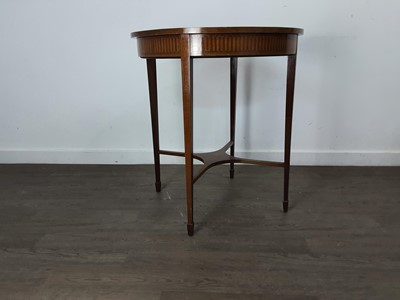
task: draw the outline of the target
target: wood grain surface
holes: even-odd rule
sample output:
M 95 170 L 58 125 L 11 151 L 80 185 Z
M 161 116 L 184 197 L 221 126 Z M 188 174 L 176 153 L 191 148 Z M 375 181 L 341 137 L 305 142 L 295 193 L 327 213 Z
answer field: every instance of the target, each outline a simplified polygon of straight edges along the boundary
M 169 35 L 192 34 L 227 34 L 236 33 L 247 34 L 251 33 L 274 34 L 293 34 L 302 35 L 304 32 L 304 30 L 300 28 L 280 27 L 260 27 L 243 26 L 239 27 L 199 27 L 177 28 L 171 28 L 155 29 L 140 31 L 132 32 L 130 37 L 143 37 L 160 36 Z
M 235 180 L 229 179 L 229 165 L 214 168 L 198 181 L 194 191 L 198 225 L 194 237 L 188 238 L 186 232 L 184 166 L 163 166 L 163 189 L 159 194 L 154 191 L 154 166 L 36 165 L 0 165 L 0 299 L 171 299 L 218 300 L 298 299 L 400 299 L 400 263 L 400 168 L 312 167 L 291 167 L 292 208 L 289 214 L 282 214 L 280 201 L 283 191 L 281 181 L 282 169 L 237 165 L 235 169 Z
M 269 56 L 295 55 L 297 51 L 297 44 L 298 36 L 303 34 L 303 29 L 295 28 L 273 27 L 202 27 L 198 28 L 173 28 L 150 30 L 134 32 L 130 35 L 134 38 L 137 38 L 138 53 L 141 58 L 177 58 L 181 57 L 183 44 L 182 43 L 182 36 L 190 40 L 189 56 L 194 57 L 222 57 Z

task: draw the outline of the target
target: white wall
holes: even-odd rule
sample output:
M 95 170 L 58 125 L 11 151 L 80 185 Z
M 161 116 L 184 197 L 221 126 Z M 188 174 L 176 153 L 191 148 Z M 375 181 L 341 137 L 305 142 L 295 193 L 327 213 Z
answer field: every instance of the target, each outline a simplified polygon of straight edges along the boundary
M 221 1 L 147 0 L 68 0 L 1 0 L 0 6 L 0 163 L 152 163 L 151 138 L 145 62 L 137 57 L 136 42 L 128 35 L 133 31 L 153 28 L 195 26 L 292 26 L 305 28 L 305 35 L 300 38 L 295 99 L 293 142 L 293 164 L 362 165 L 400 165 L 400 103 L 399 99 L 400 71 L 400 2 L 396 0 L 225 0 Z M 281 58 L 239 59 L 239 76 L 237 132 L 237 150 L 253 157 L 281 159 L 283 144 L 283 108 L 285 81 L 285 60 Z M 195 60 L 195 148 L 199 151 L 216 149 L 228 140 L 228 60 L 224 59 Z M 183 141 L 179 61 L 163 60 L 158 64 L 160 101 L 161 144 L 164 149 L 182 149 Z M 165 158 L 163 162 L 175 162 L 175 158 Z

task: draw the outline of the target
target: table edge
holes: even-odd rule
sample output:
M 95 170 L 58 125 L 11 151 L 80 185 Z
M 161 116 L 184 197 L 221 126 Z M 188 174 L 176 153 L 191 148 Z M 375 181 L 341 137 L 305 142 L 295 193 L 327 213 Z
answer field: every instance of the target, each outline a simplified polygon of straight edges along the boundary
M 305 31 L 301 28 L 285 27 L 189 27 L 187 28 L 175 28 L 155 29 L 140 31 L 136 31 L 131 33 L 131 37 L 134 38 L 150 37 L 168 35 L 193 34 L 233 34 L 246 33 L 277 34 L 292 34 L 303 35 Z

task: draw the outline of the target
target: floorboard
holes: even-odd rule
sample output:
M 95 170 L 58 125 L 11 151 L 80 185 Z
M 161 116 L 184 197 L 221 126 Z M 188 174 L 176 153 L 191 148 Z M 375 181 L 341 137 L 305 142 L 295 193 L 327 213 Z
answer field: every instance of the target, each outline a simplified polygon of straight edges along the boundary
M 194 200 L 195 235 L 191 238 L 186 235 L 184 172 L 183 166 L 162 166 L 162 192 L 155 193 L 153 167 L 138 165 L 126 166 L 106 165 L 0 165 L 0 299 L 112 299 L 209 300 L 218 299 L 247 300 L 270 299 L 297 300 L 332 299 L 400 299 L 400 167 L 293 167 L 291 175 L 289 213 L 282 213 L 283 175 L 282 169 L 240 165 L 236 167 L 235 179 L 229 179 L 229 166 L 219 166 L 208 171 L 195 185 Z

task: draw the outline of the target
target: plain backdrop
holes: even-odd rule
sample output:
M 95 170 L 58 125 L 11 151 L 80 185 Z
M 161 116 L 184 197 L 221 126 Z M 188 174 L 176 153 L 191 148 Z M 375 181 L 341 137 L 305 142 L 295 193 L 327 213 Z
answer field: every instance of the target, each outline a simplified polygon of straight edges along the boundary
M 321 165 L 400 165 L 400 50 L 400 1 L 396 0 L 222 0 L 218 1 L 148 0 L 0 0 L 0 163 L 108 163 L 131 164 L 152 163 L 151 132 L 145 61 L 137 56 L 136 41 L 129 36 L 132 31 L 170 27 L 218 26 L 288 26 L 305 28 L 305 35 L 299 38 L 298 58 L 293 130 L 292 164 Z M 286 58 L 239 58 L 237 129 L 237 151 L 246 156 L 267 159 L 282 159 Z M 229 137 L 229 59 L 203 59 L 194 61 L 194 151 L 215 150 L 226 143 Z M 170 150 L 183 150 L 183 139 L 180 76 L 180 62 L 176 60 L 158 61 L 158 71 L 161 147 Z M 180 158 L 165 158 L 163 162 L 183 162 Z

